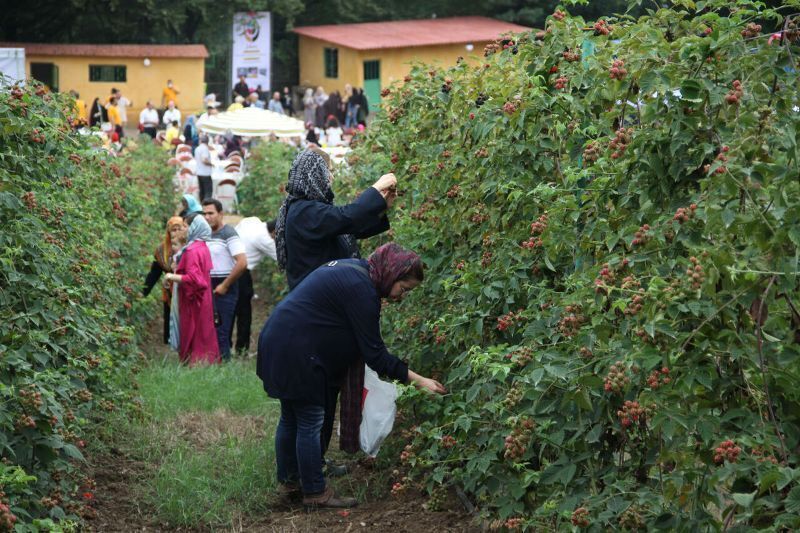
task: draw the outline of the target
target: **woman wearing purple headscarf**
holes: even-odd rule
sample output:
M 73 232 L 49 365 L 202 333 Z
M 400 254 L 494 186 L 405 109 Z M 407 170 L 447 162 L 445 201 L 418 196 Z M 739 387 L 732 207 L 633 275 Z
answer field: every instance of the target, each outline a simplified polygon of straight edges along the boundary
M 326 392 L 330 386 L 342 380 L 348 368 L 361 359 L 376 372 L 402 382 L 412 382 L 417 387 L 441 394 L 446 392 L 441 383 L 412 372 L 406 364 L 388 351 L 380 334 L 381 299 L 402 300 L 406 293 L 420 284 L 424 278 L 422 263 L 418 255 L 392 243 L 379 247 L 368 259 L 346 259 L 331 261 L 315 270 L 275 308 L 261 332 L 259 340 L 257 370 L 267 393 L 281 402 L 281 415 L 275 439 L 278 482 L 285 494 L 302 491 L 304 505 L 311 507 L 353 507 L 356 503 L 355 499 L 338 497 L 326 483 L 323 473 L 320 434 L 325 414 Z

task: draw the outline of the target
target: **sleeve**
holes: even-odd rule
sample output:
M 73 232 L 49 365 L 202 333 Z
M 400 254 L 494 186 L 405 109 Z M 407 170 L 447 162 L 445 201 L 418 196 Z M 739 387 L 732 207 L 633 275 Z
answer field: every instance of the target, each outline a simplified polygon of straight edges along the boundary
M 363 358 L 366 364 L 377 373 L 406 384 L 408 377 L 408 365 L 389 352 L 383 341 L 380 331 L 380 301 L 369 291 L 362 288 L 365 284 L 358 282 L 355 297 L 343 299 L 345 313 L 351 326 Z
M 163 272 L 161 267 L 157 261 L 152 261 L 150 269 L 145 279 L 145 283 L 142 292 L 143 296 L 145 297 L 149 295 L 156 283 L 157 283 Z
M 234 257 L 240 254 L 245 254 L 246 250 L 243 242 L 236 231 L 231 227 L 231 231 L 230 235 L 226 239 L 226 245 L 232 257 Z
M 178 272 L 182 277 L 180 285 L 183 289 L 182 293 L 188 300 L 192 301 L 198 299 L 202 293 L 210 288 L 210 272 L 204 271 L 201 266 L 200 256 L 196 250 L 186 250 L 177 269 Z
M 296 219 L 302 221 L 302 229 L 308 234 L 302 237 L 318 239 L 344 234 L 354 234 L 358 236 L 364 235 L 365 231 L 372 231 L 371 235 L 379 233 L 378 228 L 385 226 L 388 230 L 388 219 L 384 224 L 380 221 L 385 218 L 386 202 L 378 191 L 370 186 L 352 203 L 342 206 L 336 206 L 319 202 L 309 203 L 309 211 Z
M 259 250 L 274 260 L 277 261 L 276 247 L 274 239 L 267 233 L 265 233 L 256 241 L 257 247 Z

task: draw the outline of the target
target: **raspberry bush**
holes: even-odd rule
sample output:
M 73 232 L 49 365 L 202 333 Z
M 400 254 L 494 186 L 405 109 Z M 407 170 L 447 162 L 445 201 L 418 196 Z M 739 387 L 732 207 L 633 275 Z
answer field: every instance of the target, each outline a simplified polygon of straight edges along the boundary
M 401 193 L 391 237 L 422 254 L 427 266 L 426 283 L 384 318 L 384 330 L 392 346 L 401 347 L 414 366 L 444 379 L 451 394 L 437 402 L 413 402 L 417 392 L 405 393 L 398 451 L 404 445 L 404 486 L 417 482 L 437 491 L 443 483 L 463 490 L 489 524 L 496 527 L 676 529 L 800 527 L 800 471 L 797 466 L 800 437 L 800 297 L 798 286 L 799 206 L 797 34 L 791 8 L 764 9 L 761 3 L 713 1 L 654 10 L 637 20 L 625 17 L 588 22 L 569 15 L 563 7 L 548 19 L 546 28 L 488 46 L 480 66 L 461 62 L 443 71 L 420 65 L 386 94 L 385 109 L 350 159 L 354 185 L 364 185 L 388 168 L 399 174 Z M 788 29 L 782 38 L 770 39 L 755 24 Z
M 0 422 L 0 530 L 29 531 L 52 522 L 91 516 L 94 512 L 82 494 L 93 490 L 93 481 L 81 474 L 82 452 L 92 436 L 86 431 L 91 423 L 101 420 L 101 413 L 130 403 L 120 384 L 135 366 L 138 356 L 135 329 L 145 314 L 152 316 L 155 302 L 142 302 L 138 297 L 143 279 L 174 198 L 164 154 L 154 147 L 130 145 L 131 154 L 113 158 L 95 144 L 96 137 L 78 135 L 69 128 L 73 103 L 66 96 L 47 93 L 41 85 L 33 84 L 26 88 L 15 87 L 0 93 L 0 265 Z

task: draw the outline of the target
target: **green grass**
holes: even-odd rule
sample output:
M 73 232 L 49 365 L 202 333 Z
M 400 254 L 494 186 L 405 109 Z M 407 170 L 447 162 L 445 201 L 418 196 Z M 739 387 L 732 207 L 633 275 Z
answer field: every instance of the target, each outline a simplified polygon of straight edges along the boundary
M 173 526 L 196 527 L 229 527 L 236 517 L 244 515 L 262 515 L 269 512 L 268 505 L 274 494 L 275 482 L 274 431 L 280 411 L 278 402 L 267 397 L 255 372 L 255 362 L 250 360 L 209 367 L 188 368 L 172 363 L 153 363 L 137 376 L 145 416 L 138 420 L 121 414 L 110 418 L 104 432 L 107 443 L 120 449 L 127 455 L 147 464 L 133 492 L 143 513 Z

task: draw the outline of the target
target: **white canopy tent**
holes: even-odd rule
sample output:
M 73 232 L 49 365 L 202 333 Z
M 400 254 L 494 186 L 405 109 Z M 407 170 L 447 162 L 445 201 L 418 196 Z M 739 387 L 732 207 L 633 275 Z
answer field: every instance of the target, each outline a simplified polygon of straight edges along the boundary
M 274 135 L 278 137 L 296 137 L 305 135 L 305 127 L 302 121 L 282 114 L 257 108 L 251 107 L 231 112 L 226 112 L 211 116 L 202 121 L 198 122 L 198 129 L 210 133 L 223 134 L 229 131 L 235 135 L 250 137 L 256 137 Z

